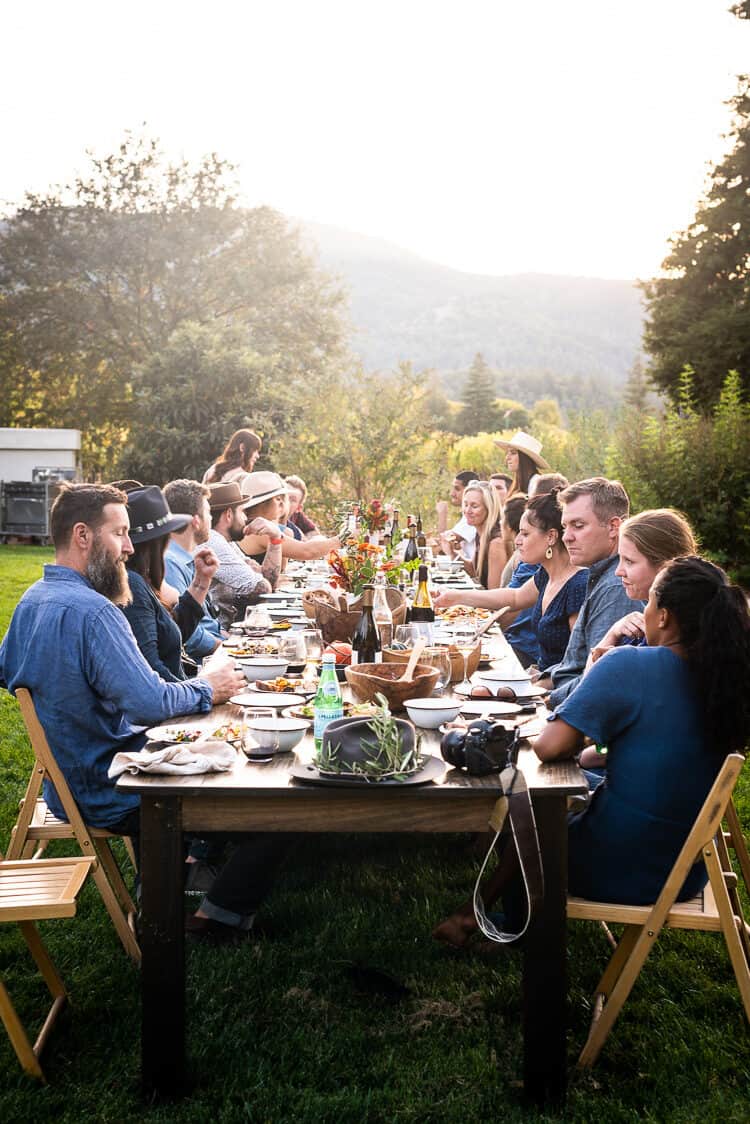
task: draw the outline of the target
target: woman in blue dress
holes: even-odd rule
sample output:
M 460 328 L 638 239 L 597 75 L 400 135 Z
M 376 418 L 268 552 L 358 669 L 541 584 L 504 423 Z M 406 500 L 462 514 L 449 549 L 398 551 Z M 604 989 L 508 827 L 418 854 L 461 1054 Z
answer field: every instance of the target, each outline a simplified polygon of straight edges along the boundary
M 434 597 L 434 604 L 437 609 L 459 604 L 496 609 L 507 606 L 512 610 L 533 609 L 531 624 L 539 643 L 539 668 L 541 672 L 561 660 L 586 593 L 588 570 L 574 567 L 562 539 L 562 509 L 558 499 L 558 488 L 548 494 L 538 496 L 528 502 L 521 519 L 516 545 L 521 563 L 539 564 L 539 570 L 519 588 L 503 588 L 484 591 L 445 591 Z
M 583 812 L 569 818 L 568 886 L 571 894 L 606 901 L 649 905 L 659 894 L 727 753 L 744 752 L 750 733 L 750 612 L 745 594 L 719 567 L 694 555 L 670 561 L 654 579 L 643 618 L 648 647 L 618 647 L 599 660 L 578 686 L 555 711 L 533 747 L 542 761 L 554 761 L 579 754 L 586 738 L 609 747 L 607 775 Z M 504 846 L 498 868 L 482 894 L 489 904 L 502 892 L 506 914 L 515 921 L 521 896 L 514 847 Z M 434 930 L 436 938 L 460 947 L 476 929 L 472 908 L 464 907 Z M 707 880 L 700 860 L 692 869 L 677 899 L 691 898 Z

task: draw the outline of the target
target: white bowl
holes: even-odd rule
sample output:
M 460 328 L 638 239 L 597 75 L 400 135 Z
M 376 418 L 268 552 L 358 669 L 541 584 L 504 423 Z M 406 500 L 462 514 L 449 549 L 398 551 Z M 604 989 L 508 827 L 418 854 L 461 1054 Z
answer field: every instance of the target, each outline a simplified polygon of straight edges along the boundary
M 478 673 L 481 682 L 494 692 L 503 687 L 512 689 L 518 696 L 522 697 L 530 694 L 532 685 L 530 678 L 527 674 L 515 674 L 498 670 L 486 670 Z
M 285 675 L 288 665 L 288 661 L 277 657 L 267 656 L 256 656 L 258 657 L 240 658 L 238 662 L 248 682 L 254 682 L 258 680 L 269 680 Z
M 261 748 L 271 752 L 275 751 L 278 742 L 278 752 L 289 752 L 300 742 L 309 728 L 309 723 L 303 719 L 258 717 L 248 719 L 244 725 Z
M 415 725 L 423 728 L 436 729 L 443 724 L 454 720 L 461 710 L 462 700 L 451 700 L 440 698 L 425 697 L 405 700 L 404 705 L 411 720 Z

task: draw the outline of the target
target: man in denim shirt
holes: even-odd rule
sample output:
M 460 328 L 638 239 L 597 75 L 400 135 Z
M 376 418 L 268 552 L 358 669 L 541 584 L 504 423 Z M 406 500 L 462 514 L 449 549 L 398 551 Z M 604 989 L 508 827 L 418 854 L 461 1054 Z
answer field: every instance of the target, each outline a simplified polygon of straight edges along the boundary
M 573 564 L 589 568 L 587 592 L 562 660 L 547 671 L 553 688 L 546 703 L 552 709 L 560 704 L 578 684 L 583 673 L 589 653 L 615 622 L 630 612 L 643 609 L 643 601 L 630 600 L 615 572 L 619 564 L 618 543 L 620 525 L 629 513 L 629 500 L 624 488 L 618 481 L 597 477 L 572 484 L 558 495 L 563 508 L 562 522 L 564 529 L 563 539 Z
M 51 748 L 87 824 L 139 837 L 139 797 L 119 791 L 106 774 L 115 752 L 141 749 L 145 742 L 144 729 L 189 712 L 206 712 L 244 687 L 244 676 L 228 663 L 191 681 L 166 683 L 144 660 L 127 621 L 117 607 L 130 596 L 124 561 L 132 553 L 125 493 L 109 485 L 63 485 L 50 513 L 51 532 L 56 552 L 55 564 L 45 566 L 44 577 L 26 591 L 16 609 L 0 649 L 0 686 L 28 688 Z M 267 890 L 284 847 L 271 845 L 267 837 L 249 838 L 234 853 L 192 921 L 197 934 L 224 939 L 223 930 L 249 929 L 259 900 Z M 44 796 L 55 816 L 66 818 L 52 786 L 46 784 Z
M 208 540 L 211 527 L 211 515 L 208 501 L 209 487 L 192 480 L 180 479 L 168 483 L 163 490 L 165 498 L 173 514 L 182 514 L 191 516 L 191 521 L 183 531 L 171 534 L 165 555 L 165 580 L 181 594 L 189 587 L 195 576 L 195 566 L 192 555 L 196 548 Z M 204 613 L 197 627 L 185 643 L 186 652 L 198 663 L 217 648 L 225 635 L 216 616 L 210 612 L 209 595 L 204 604 Z

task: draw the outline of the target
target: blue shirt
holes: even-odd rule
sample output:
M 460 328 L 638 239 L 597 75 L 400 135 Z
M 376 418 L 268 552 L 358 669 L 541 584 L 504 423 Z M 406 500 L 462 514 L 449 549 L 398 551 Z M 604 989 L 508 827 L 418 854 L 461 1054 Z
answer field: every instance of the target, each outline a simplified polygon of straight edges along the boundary
M 588 579 L 588 569 L 582 569 L 573 574 L 556 594 L 544 612 L 543 599 L 550 575 L 540 566 L 534 578 L 539 594 L 536 603 L 531 613 L 531 624 L 536 633 L 539 644 L 539 655 L 538 668 L 543 671 L 556 664 L 563 658 L 571 635 L 569 617 L 579 612 L 585 599 Z
M 569 822 L 569 886 L 571 893 L 593 899 L 634 904 L 648 904 L 657 898 L 718 772 L 722 758 L 711 750 L 703 733 L 702 715 L 686 662 L 665 646 L 634 648 L 625 645 L 600 658 L 551 718 L 559 717 L 597 743 L 608 747 L 606 777 L 593 793 L 588 808 Z M 705 869 L 700 861 L 694 865 L 679 896 L 680 900 L 694 896 L 706 881 Z
M 194 579 L 195 573 L 194 561 L 190 553 L 174 540 L 170 540 L 165 555 L 165 575 L 167 582 L 181 594 L 186 591 Z M 214 651 L 218 640 L 222 639 L 223 634 L 218 619 L 214 618 L 206 607 L 208 600 L 207 596 L 202 617 L 194 631 L 185 643 L 186 652 L 198 662 Z
M 138 806 L 138 796 L 117 791 L 107 772 L 115 752 L 141 749 L 145 741 L 142 729 L 190 712 L 211 710 L 212 690 L 202 678 L 178 683 L 166 683 L 148 666 L 120 609 L 95 591 L 86 578 L 67 566 L 45 565 L 43 579 L 29 588 L 20 600 L 0 649 L 0 684 L 13 692 L 18 686 L 30 689 L 37 713 L 52 750 L 86 822 L 99 828 L 113 825 Z M 45 783 L 45 799 L 56 817 L 66 818 L 52 786 Z
M 525 609 L 518 612 L 514 621 L 504 631 L 505 637 L 514 649 L 518 649 L 530 658 L 532 663 L 537 663 L 539 656 L 539 648 L 537 636 L 531 622 L 533 609 Z M 540 570 L 538 565 L 520 562 L 514 571 L 507 588 L 520 588 Z
M 626 594 L 621 580 L 614 574 L 619 564 L 619 555 L 615 554 L 589 567 L 586 596 L 562 659 L 559 663 L 547 669 L 547 674 L 552 675 L 553 689 L 548 698 L 552 707 L 558 706 L 569 693 L 576 688 L 581 678 L 591 649 L 596 646 L 613 624 L 628 613 L 643 609 L 645 602 L 632 600 Z

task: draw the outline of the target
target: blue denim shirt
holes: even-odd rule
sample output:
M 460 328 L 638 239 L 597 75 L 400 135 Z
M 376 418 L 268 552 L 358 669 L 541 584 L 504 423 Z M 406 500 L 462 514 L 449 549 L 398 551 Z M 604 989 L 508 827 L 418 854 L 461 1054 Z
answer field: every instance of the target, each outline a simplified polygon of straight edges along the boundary
M 194 578 L 195 570 L 193 557 L 178 543 L 170 539 L 165 555 L 165 575 L 167 582 L 181 594 L 187 590 Z M 214 618 L 206 608 L 196 628 L 185 643 L 185 648 L 189 655 L 198 662 L 204 657 L 212 653 L 216 647 L 216 643 L 223 635 L 218 619 Z
M 51 748 L 87 823 L 101 828 L 114 824 L 138 806 L 138 796 L 117 791 L 106 773 L 113 757 L 118 751 L 140 749 L 145 741 L 143 729 L 183 714 L 212 709 L 212 688 L 202 679 L 167 684 L 146 664 L 122 611 L 94 590 L 86 578 L 67 566 L 46 565 L 43 578 L 28 589 L 17 606 L 0 650 L 0 683 L 12 692 L 18 687 L 28 687 Z M 66 818 L 52 786 L 45 784 L 45 798 L 55 816 Z

